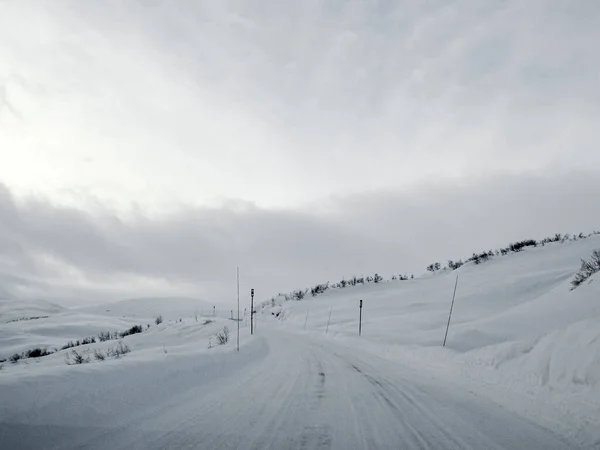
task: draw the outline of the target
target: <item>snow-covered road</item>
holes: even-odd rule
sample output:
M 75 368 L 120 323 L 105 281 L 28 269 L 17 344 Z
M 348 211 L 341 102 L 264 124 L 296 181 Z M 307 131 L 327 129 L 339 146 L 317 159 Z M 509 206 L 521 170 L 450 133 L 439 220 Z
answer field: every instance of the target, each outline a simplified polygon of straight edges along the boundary
M 242 347 L 241 352 L 224 352 L 201 357 L 175 359 L 161 366 L 116 366 L 114 371 L 84 371 L 33 383 L 20 383 L 10 394 L 5 386 L 0 386 L 2 396 L 7 395 L 14 413 L 11 420 L 0 422 L 0 441 L 5 449 L 340 449 L 574 449 L 576 445 L 471 393 L 365 352 L 323 339 L 270 330 L 265 327 L 259 336 Z M 17 406 L 18 398 L 37 396 L 41 403 Z

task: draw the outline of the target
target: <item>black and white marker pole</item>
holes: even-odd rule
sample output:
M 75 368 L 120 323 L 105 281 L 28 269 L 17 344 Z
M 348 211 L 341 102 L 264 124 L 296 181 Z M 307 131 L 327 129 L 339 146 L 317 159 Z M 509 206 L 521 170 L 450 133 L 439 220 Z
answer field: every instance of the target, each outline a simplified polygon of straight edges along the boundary
M 253 334 L 254 330 L 253 318 L 254 310 L 253 302 L 254 296 L 254 290 L 252 287 L 251 292 L 251 310 L 250 314 L 251 328 L 251 335 Z
M 363 300 L 360 300 L 359 307 L 359 336 L 361 336 L 362 328 L 362 314 Z

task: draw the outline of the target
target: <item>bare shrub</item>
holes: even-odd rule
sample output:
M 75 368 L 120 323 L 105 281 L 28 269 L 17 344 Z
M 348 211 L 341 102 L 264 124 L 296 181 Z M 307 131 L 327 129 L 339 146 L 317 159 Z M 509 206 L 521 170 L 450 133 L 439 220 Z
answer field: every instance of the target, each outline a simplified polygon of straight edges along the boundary
M 573 290 L 581 284 L 588 279 L 594 274 L 600 271 L 600 250 L 593 250 L 590 260 L 586 260 L 582 259 L 580 269 L 575 275 L 571 283 L 572 287 L 571 290 Z
M 441 269 L 441 265 L 439 262 L 435 262 L 426 267 L 426 270 L 430 272 L 434 272 L 439 270 Z
M 217 342 L 219 345 L 223 345 L 227 343 L 229 339 L 229 330 L 227 326 L 224 326 L 222 331 L 218 332 L 216 335 Z
M 163 319 L 162 315 L 160 315 L 155 318 L 155 324 L 158 325 L 162 323 L 163 321 Z
M 143 326 L 141 325 L 135 325 L 129 329 L 122 332 L 118 335 L 122 338 L 131 335 L 141 333 L 143 332 Z
M 28 350 L 24 353 L 24 357 L 29 358 L 38 358 L 40 357 L 49 355 L 53 353 L 54 352 L 49 351 L 46 349 L 39 348 L 35 348 L 33 349 Z
M 71 350 L 71 354 L 67 353 L 65 356 L 65 362 L 69 365 L 73 365 L 86 364 L 90 362 L 90 358 L 89 355 L 85 355 L 76 351 L 77 350 Z
M 304 298 L 307 291 L 308 290 L 297 290 L 292 293 L 293 298 L 298 301 L 303 299 Z
M 108 332 L 101 332 L 98 334 L 98 338 L 100 342 L 104 342 L 113 339 L 113 336 L 110 331 L 106 331 Z
M 317 295 L 324 293 L 328 288 L 329 290 L 329 282 L 325 283 L 327 284 L 319 284 L 311 288 L 311 294 L 314 298 Z M 356 283 L 356 278 L 355 276 L 352 280 L 353 285 L 357 284 Z M 273 300 L 271 301 L 273 308 L 275 305 L 275 299 L 271 299 Z
M 131 352 L 130 348 L 127 345 L 120 341 L 117 346 L 114 350 L 114 354 L 117 359 L 121 356 Z
M 76 346 L 80 344 L 70 341 L 69 342 L 61 347 L 61 350 L 65 350 Z
M 108 354 L 103 353 L 102 350 L 96 349 L 94 349 L 94 357 L 96 360 L 103 361 L 106 359 L 107 355 Z
M 538 245 L 537 241 L 532 239 L 528 239 L 526 240 L 520 241 L 513 243 L 509 244 L 508 249 L 513 252 L 518 252 L 522 251 L 523 248 L 528 246 L 532 246 L 534 247 Z
M 464 265 L 463 261 L 461 260 L 456 261 L 448 260 L 448 268 L 450 268 L 452 270 L 456 270 L 462 266 L 463 265 Z
M 121 356 L 131 352 L 131 351 L 130 347 L 125 344 L 121 341 L 120 340 L 116 347 L 112 348 L 108 348 L 104 354 L 106 358 L 112 358 L 119 359 Z

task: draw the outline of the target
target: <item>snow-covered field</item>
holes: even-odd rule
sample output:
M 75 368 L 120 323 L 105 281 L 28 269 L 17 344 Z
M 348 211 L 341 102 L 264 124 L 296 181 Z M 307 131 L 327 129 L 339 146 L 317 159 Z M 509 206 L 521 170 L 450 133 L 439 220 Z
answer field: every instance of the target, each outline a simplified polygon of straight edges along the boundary
M 408 280 L 330 290 L 314 298 L 309 295 L 302 301 L 284 301 L 278 296 L 276 308 L 267 307 L 264 311 L 278 313 L 285 328 L 314 333 L 360 347 L 444 378 L 451 377 L 511 409 L 585 442 L 600 445 L 600 273 L 571 292 L 570 279 L 579 268 L 581 258 L 587 259 L 593 250 L 600 248 L 600 236 L 592 236 L 587 239 L 550 244 L 495 258 L 479 265 L 470 263 L 454 271 L 444 271 Z M 441 347 L 446 329 L 456 276 L 459 280 L 450 328 L 445 349 Z M 362 337 L 358 341 L 359 302 L 363 299 Z M 325 336 L 330 310 L 331 316 L 328 332 Z
M 571 292 L 569 283 L 581 260 L 600 247 L 599 235 L 584 240 L 553 244 L 495 258 L 480 265 L 468 264 L 455 271 L 443 271 L 407 280 L 336 289 L 297 302 L 277 298 L 275 308 L 268 302 L 259 308 L 257 334 L 250 337 L 247 318 L 241 322 L 240 353 L 235 352 L 237 322 L 229 320 L 230 309 L 218 306 L 213 318 L 213 304 L 190 299 L 134 299 L 99 306 L 74 309 L 44 302 L 0 299 L 0 359 L 36 347 L 59 351 L 48 356 L 4 363 L 0 375 L 0 441 L 6 449 L 61 448 L 577 448 L 600 448 L 600 278 L 595 276 Z M 139 323 L 145 331 L 124 338 L 60 350 L 65 343 L 109 331 L 123 331 Z M 93 358 L 93 350 L 106 351 L 122 341 L 132 352 L 102 361 Z M 66 365 L 64 356 L 74 350 L 91 357 L 88 364 Z M 457 274 L 458 286 L 446 348 L 442 344 Z M 228 325 L 231 333 L 229 343 L 218 347 L 214 335 Z M 363 300 L 362 337 L 358 337 L 359 300 Z M 153 320 L 160 314 L 165 320 L 158 326 Z
M 73 350 L 90 357 L 90 363 L 100 363 L 94 358 L 93 350 L 107 350 L 123 342 L 133 351 L 127 355 L 127 360 L 141 361 L 176 353 L 195 353 L 213 344 L 215 334 L 225 326 L 233 329 L 237 322 L 224 319 L 230 315 L 223 311 L 213 310 L 213 306 L 206 302 L 187 298 L 138 298 L 96 306 L 77 308 L 65 308 L 55 304 L 42 301 L 28 301 L 0 299 L 0 318 L 3 322 L 0 326 L 0 359 L 5 359 L 2 371 L 3 379 L 25 376 L 35 377 L 53 368 L 56 373 L 64 373 L 67 356 L 72 356 Z M 53 354 L 37 358 L 24 358 L 14 365 L 9 357 L 38 347 Z M 120 338 L 115 336 L 139 324 L 144 332 Z M 75 343 L 91 337 L 95 339 L 93 343 L 62 349 L 68 343 Z M 111 333 L 110 339 L 102 341 L 97 337 L 102 333 Z M 157 316 L 162 316 L 162 323 L 156 324 Z M 242 321 L 242 328 L 248 324 Z

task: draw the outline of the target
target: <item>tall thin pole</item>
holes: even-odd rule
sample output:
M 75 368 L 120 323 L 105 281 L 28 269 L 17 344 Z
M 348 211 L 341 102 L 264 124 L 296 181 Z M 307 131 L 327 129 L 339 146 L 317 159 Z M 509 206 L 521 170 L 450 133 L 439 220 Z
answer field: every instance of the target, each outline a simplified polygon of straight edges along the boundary
M 307 309 L 307 312 L 305 322 L 304 329 L 306 329 L 308 319 L 309 313 L 309 309 Z
M 239 339 L 240 323 L 239 319 L 240 305 L 240 299 L 239 290 L 240 292 L 239 285 L 239 265 L 237 268 L 237 350 L 239 353 Z
M 328 333 L 328 329 L 330 324 L 331 312 L 331 307 L 330 307 L 328 320 L 326 330 L 326 334 Z
M 458 276 L 457 274 L 454 290 L 448 321 L 445 335 L 443 343 L 443 347 L 445 347 L 448 332 L 454 303 L 458 280 Z
M 253 325 L 253 319 L 254 309 L 253 302 L 254 294 L 254 290 L 252 287 L 251 292 L 251 311 L 250 315 L 251 321 L 251 335 L 253 335 L 254 328 Z
M 360 300 L 359 307 L 359 336 L 361 336 L 362 328 L 362 312 L 363 300 Z

